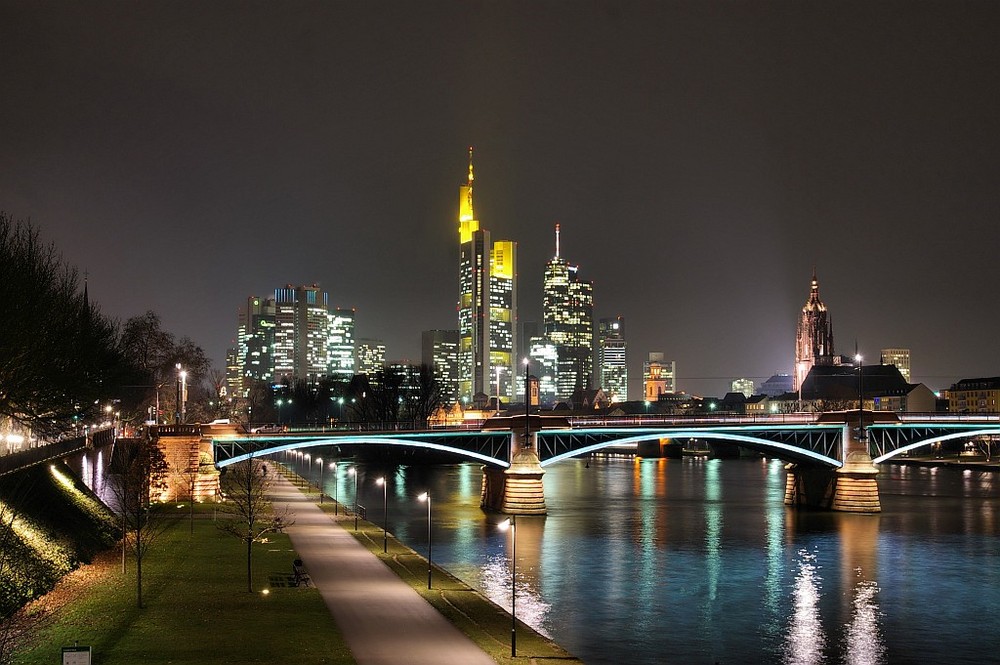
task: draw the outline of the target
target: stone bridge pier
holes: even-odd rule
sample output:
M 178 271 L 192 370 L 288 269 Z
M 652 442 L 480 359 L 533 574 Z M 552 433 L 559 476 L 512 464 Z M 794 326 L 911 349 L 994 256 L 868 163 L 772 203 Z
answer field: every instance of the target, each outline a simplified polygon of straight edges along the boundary
M 512 434 L 512 453 L 511 466 L 505 469 L 484 466 L 481 499 L 481 506 L 485 511 L 519 515 L 545 515 L 547 511 L 545 503 L 542 477 L 544 473 L 534 443 L 534 434 L 538 428 L 531 422 L 525 433 L 524 418 L 520 418 L 521 426 L 517 427 L 515 418 L 511 428 Z
M 880 513 L 881 509 L 876 478 L 880 470 L 873 464 L 868 451 L 867 442 L 858 438 L 853 427 L 845 426 L 844 438 L 847 452 L 844 466 L 838 469 L 798 464 L 786 465 L 786 483 L 784 504 L 794 506 L 857 513 Z

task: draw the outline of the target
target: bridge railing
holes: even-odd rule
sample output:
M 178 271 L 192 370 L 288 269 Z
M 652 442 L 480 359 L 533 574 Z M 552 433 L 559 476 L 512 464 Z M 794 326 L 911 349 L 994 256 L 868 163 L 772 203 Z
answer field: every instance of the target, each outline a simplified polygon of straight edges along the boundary
M 566 418 L 573 427 L 632 427 L 655 426 L 685 426 L 701 424 L 709 425 L 728 424 L 740 425 L 753 424 L 808 424 L 817 422 L 817 413 L 796 413 L 792 414 L 729 415 L 712 416 L 708 415 L 647 415 L 643 414 L 622 416 L 570 416 Z

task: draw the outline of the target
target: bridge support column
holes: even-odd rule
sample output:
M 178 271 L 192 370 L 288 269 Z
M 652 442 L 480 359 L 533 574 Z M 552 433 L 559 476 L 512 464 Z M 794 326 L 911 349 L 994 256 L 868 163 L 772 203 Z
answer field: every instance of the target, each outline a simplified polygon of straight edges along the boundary
M 481 506 L 484 510 L 519 515 L 545 515 L 547 511 L 545 503 L 542 477 L 544 473 L 534 449 L 522 449 L 515 455 L 509 468 L 503 469 L 484 467 Z
M 873 464 L 865 443 L 845 433 L 848 451 L 844 466 L 835 470 L 791 464 L 786 467 L 786 487 L 784 503 L 787 505 L 857 513 L 881 513 L 880 500 L 876 480 L 879 470 Z

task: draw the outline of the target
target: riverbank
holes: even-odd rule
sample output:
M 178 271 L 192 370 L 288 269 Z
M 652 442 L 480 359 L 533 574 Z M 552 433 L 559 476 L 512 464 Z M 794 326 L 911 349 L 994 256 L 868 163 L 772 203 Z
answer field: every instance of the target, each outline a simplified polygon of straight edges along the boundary
M 245 592 L 245 550 L 240 542 L 216 529 L 212 504 L 199 504 L 190 523 L 186 505 L 166 505 L 178 515 L 153 547 L 143 564 L 144 609 L 135 608 L 135 564 L 131 559 L 123 576 L 118 552 L 108 551 L 61 579 L 52 591 L 25 608 L 26 627 L 13 661 L 19 665 L 47 665 L 58 660 L 61 646 L 84 645 L 93 647 L 94 661 L 105 665 L 239 662 L 349 665 L 355 662 L 340 628 L 335 623 L 316 588 L 294 586 L 291 564 L 298 556 L 286 534 L 274 534 L 254 546 L 253 575 L 255 593 Z M 500 665 L 531 661 L 581 663 L 561 647 L 518 621 L 518 659 L 510 658 L 510 614 L 443 569 L 433 565 L 433 589 L 427 590 L 427 560 L 388 534 L 388 554 L 382 552 L 382 527 L 359 518 L 358 526 L 327 498 L 321 505 L 319 493 L 313 487 L 310 499 L 333 518 L 336 509 L 343 529 Z M 311 490 L 303 479 L 282 470 L 301 490 Z
M 986 459 L 984 455 L 977 456 L 962 456 L 940 457 L 929 456 L 909 457 L 902 458 L 898 457 L 893 458 L 885 463 L 907 466 L 934 467 L 941 467 L 965 469 L 993 472 L 1000 472 L 1000 458 Z

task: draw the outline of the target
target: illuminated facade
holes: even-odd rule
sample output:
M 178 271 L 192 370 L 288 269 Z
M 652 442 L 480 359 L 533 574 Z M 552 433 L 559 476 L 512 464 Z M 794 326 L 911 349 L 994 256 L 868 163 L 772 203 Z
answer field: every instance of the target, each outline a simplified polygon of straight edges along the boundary
M 571 265 L 560 256 L 560 225 L 556 224 L 556 255 L 546 264 L 543 287 L 543 321 L 545 337 L 556 345 L 559 357 L 557 374 L 558 394 L 559 399 L 567 399 L 577 390 L 590 389 L 593 376 L 594 341 L 593 302 L 593 282 L 578 279 L 578 266 Z
M 274 379 L 280 381 L 304 380 L 313 384 L 329 372 L 328 332 L 329 328 L 328 295 L 315 285 L 295 287 L 290 285 L 275 290 Z
M 538 390 L 538 399 L 540 404 L 552 404 L 558 399 L 558 346 L 544 337 L 532 337 L 529 343 L 530 373 L 537 378 Z M 523 400 L 524 390 L 523 371 L 520 383 L 521 388 L 518 394 Z
M 441 388 L 443 404 L 452 405 L 459 399 L 458 387 L 459 383 L 458 364 L 459 335 L 457 330 L 430 330 L 422 332 L 422 364 L 432 368 L 434 376 Z
M 911 380 L 910 349 L 902 348 L 888 348 L 881 350 L 881 364 L 886 365 L 894 365 L 899 371 L 908 384 Z
M 386 346 L 382 340 L 372 339 L 360 339 L 357 341 L 356 374 L 364 374 L 371 378 L 386 365 Z
M 834 346 L 832 326 L 825 304 L 820 300 L 818 282 L 814 269 L 811 284 L 810 295 L 802 310 L 797 329 L 795 366 L 793 390 L 798 390 L 812 367 L 816 365 L 831 365 L 834 360 Z
M 246 391 L 249 387 L 247 379 L 270 383 L 274 378 L 274 352 L 276 325 L 276 304 L 274 299 L 253 296 L 248 299 L 245 307 L 240 309 L 239 316 L 237 359 L 240 369 L 240 384 L 236 386 L 237 394 L 246 395 Z
M 329 330 L 328 343 L 329 365 L 329 376 L 335 380 L 348 381 L 353 377 L 355 368 L 355 344 L 354 339 L 355 317 L 355 310 L 338 308 L 329 314 Z
M 614 318 L 604 318 L 599 321 L 598 330 L 598 363 L 600 375 L 600 384 L 611 402 L 624 402 L 628 400 L 628 375 L 626 357 L 627 346 L 624 336 L 624 319 L 619 316 Z
M 664 394 L 672 394 L 677 392 L 676 379 L 676 361 L 665 361 L 663 352 L 650 352 L 646 361 L 644 361 L 643 370 L 644 401 L 656 401 Z
M 514 355 L 517 349 L 516 282 L 516 243 L 509 241 L 492 242 L 490 232 L 481 228 L 475 214 L 473 196 L 474 172 L 470 147 L 467 181 L 459 187 L 459 231 L 460 249 L 458 314 L 459 336 L 458 363 L 458 394 L 469 401 L 477 394 L 495 394 L 496 373 L 499 369 L 501 397 L 511 398 L 515 388 Z
M 755 387 L 755 383 L 752 379 L 744 378 L 732 380 L 731 387 L 731 391 L 735 393 L 740 393 L 748 398 L 754 395 Z
M 963 379 L 950 387 L 946 392 L 949 411 L 953 413 L 1000 413 L 1000 377 L 981 378 Z

